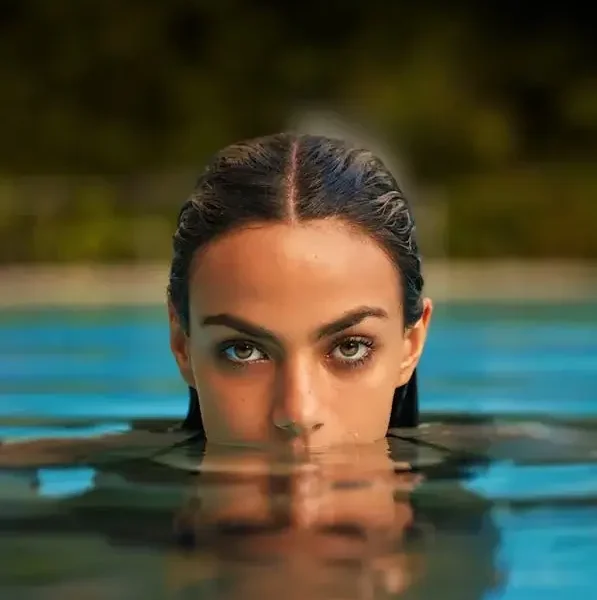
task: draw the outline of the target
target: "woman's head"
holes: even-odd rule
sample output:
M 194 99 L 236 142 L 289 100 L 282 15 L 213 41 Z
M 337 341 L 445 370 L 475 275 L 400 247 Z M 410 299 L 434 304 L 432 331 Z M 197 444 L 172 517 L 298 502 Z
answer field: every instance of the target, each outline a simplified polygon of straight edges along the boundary
M 396 411 L 411 382 L 416 384 L 413 374 L 422 351 L 432 304 L 422 296 L 423 281 L 411 210 L 395 179 L 376 156 L 338 140 L 309 135 L 279 134 L 231 145 L 215 155 L 180 213 L 169 283 L 171 346 L 182 375 L 193 392 L 191 418 L 204 428 L 209 441 L 228 443 L 267 443 L 301 437 L 312 446 L 374 441 L 385 435 L 393 407 Z

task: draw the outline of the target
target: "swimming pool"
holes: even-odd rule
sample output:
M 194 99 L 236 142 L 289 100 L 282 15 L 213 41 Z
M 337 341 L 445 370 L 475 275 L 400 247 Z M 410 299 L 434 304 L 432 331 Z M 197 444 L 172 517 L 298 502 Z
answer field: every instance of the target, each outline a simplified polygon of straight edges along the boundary
M 430 422 L 468 419 L 478 423 L 461 426 L 477 432 L 489 423 L 499 434 L 484 450 L 491 459 L 462 468 L 459 489 L 486 500 L 479 521 L 454 529 L 448 508 L 426 528 L 433 531 L 435 566 L 422 575 L 445 598 L 506 598 L 531 600 L 588 597 L 597 587 L 597 447 L 592 441 L 597 409 L 597 305 L 459 305 L 438 306 L 421 368 L 422 409 Z M 98 467 L 78 459 L 68 464 L 38 468 L 6 468 L 1 471 L 0 514 L 0 597 L 18 598 L 59 597 L 78 590 L 85 597 L 158 597 L 243 597 L 213 577 L 204 577 L 201 584 L 169 587 L 164 581 L 188 579 L 199 563 L 205 570 L 215 559 L 208 543 L 191 569 L 187 557 L 165 549 L 175 505 L 183 499 L 181 475 L 149 475 L 141 480 L 130 474 L 151 469 L 138 462 L 127 470 L 107 469 L 98 484 Z M 169 351 L 164 308 L 68 309 L 7 311 L 0 313 L 0 438 L 13 440 L 63 436 L 85 438 L 95 434 L 130 431 L 132 422 L 178 419 L 185 414 L 187 398 Z M 435 505 L 454 474 L 442 473 L 427 487 Z M 455 567 L 443 563 L 453 553 L 472 564 L 455 579 L 445 579 Z M 444 434 L 433 425 L 426 448 L 432 453 Z M 525 440 L 507 441 L 519 423 Z M 488 521 L 493 542 L 482 546 Z M 271 577 L 271 567 L 264 567 L 259 582 Z M 482 581 L 472 582 L 484 569 L 492 572 Z M 222 545 L 221 533 L 204 539 Z M 249 553 L 235 563 L 235 577 Z M 292 551 L 299 557 L 310 545 Z M 473 565 L 484 554 L 483 567 Z M 265 591 L 251 588 L 256 598 Z M 552 443 L 562 441 L 562 453 Z M 498 579 L 500 585 L 493 587 L 487 582 Z M 316 577 L 314 565 L 305 568 Z M 387 597 L 377 590 L 372 597 Z

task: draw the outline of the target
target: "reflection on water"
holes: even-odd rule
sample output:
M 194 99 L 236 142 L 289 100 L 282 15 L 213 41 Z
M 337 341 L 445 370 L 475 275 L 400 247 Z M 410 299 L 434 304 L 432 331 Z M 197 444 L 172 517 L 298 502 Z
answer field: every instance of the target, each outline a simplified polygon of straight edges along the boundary
M 586 459 L 596 454 L 597 438 L 591 428 L 470 420 L 466 423 L 432 423 L 412 432 L 396 430 L 382 444 L 301 455 L 264 453 L 211 447 L 185 433 L 158 423 L 84 438 L 80 431 L 99 431 L 88 425 L 69 438 L 66 426 L 62 438 L 11 441 L 0 446 L 0 598 L 80 598 L 270 598 L 405 599 L 568 598 L 573 591 L 584 596 L 597 585 L 593 564 L 597 545 L 597 464 Z
M 303 455 L 276 455 L 211 447 L 185 433 L 157 427 L 94 437 L 12 442 L 1 446 L 0 543 L 0 598 L 61 598 L 70 593 L 87 598 L 246 598 L 452 598 L 460 600 L 505 596 L 526 598 L 524 580 L 547 593 L 576 587 L 580 592 L 596 582 L 582 568 L 596 551 L 594 500 L 597 496 L 594 464 L 579 465 L 575 451 L 585 453 L 595 438 L 592 432 L 524 424 L 472 423 L 461 425 L 447 423 L 413 432 L 397 431 L 382 444 Z M 533 470 L 556 468 L 553 486 L 543 490 L 533 484 Z M 551 543 L 550 555 L 563 579 L 542 572 Z M 570 498 L 584 503 L 581 512 L 570 507 Z M 564 556 L 575 556 L 578 563 L 561 564 Z M 538 531 L 543 544 L 530 551 Z
M 494 563 L 499 536 L 490 516 L 491 502 L 465 488 L 460 480 L 473 463 L 438 449 L 421 448 L 401 438 L 390 438 L 379 445 L 299 456 L 219 449 L 177 433 L 132 432 L 97 439 L 9 444 L 0 454 L 3 466 L 0 502 L 0 598 L 61 598 L 76 591 L 77 597 L 214 598 L 429 598 L 441 592 L 441 598 L 480 598 L 500 582 Z M 442 487 L 439 495 L 430 482 Z

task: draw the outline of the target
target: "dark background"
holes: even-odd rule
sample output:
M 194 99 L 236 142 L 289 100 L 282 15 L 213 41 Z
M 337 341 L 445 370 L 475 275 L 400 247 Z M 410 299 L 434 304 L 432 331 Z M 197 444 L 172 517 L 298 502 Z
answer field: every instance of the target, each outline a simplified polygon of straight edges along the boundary
M 230 142 L 291 127 L 319 127 L 333 117 L 361 128 L 398 158 L 414 187 L 427 254 L 452 258 L 597 258 L 597 29 L 596 8 L 574 1 L 556 4 L 425 0 L 414 3 L 368 0 L 281 2 L 277 1 L 103 0 L 3 0 L 0 4 L 0 135 L 0 260 L 4 262 L 118 262 L 167 259 L 175 215 L 209 154 Z

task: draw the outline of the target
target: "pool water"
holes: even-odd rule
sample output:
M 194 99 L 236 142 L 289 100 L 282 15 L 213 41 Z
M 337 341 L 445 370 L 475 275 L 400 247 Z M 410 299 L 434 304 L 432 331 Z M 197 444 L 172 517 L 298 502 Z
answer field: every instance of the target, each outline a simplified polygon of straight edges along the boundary
M 0 312 L 0 480 L 0 598 L 264 598 L 466 598 L 548 599 L 591 598 L 597 583 L 597 305 L 458 305 L 438 306 L 420 372 L 424 426 L 415 432 L 398 431 L 382 445 L 348 452 L 289 457 L 215 451 L 169 427 L 186 412 L 186 393 L 169 352 L 164 308 L 12 311 Z

